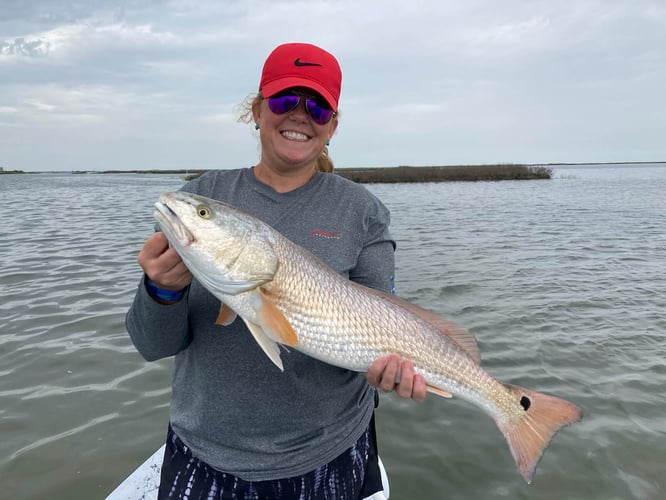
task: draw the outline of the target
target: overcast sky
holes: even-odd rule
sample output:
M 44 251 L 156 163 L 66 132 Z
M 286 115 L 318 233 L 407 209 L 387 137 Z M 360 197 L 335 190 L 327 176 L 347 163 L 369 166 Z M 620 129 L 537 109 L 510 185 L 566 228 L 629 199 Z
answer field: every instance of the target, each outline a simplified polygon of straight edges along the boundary
M 338 167 L 504 163 L 666 161 L 666 3 L 662 0 L 448 0 L 332 0 L 200 1 L 120 0 L 2 0 L 0 11 L 0 165 L 6 169 L 39 170 L 74 170 L 184 168 L 232 168 L 250 166 L 258 160 L 258 141 L 252 125 L 237 123 L 237 106 L 257 88 L 264 59 L 277 44 L 296 40 L 319 44 L 337 56 L 343 69 L 340 125 L 329 150 Z

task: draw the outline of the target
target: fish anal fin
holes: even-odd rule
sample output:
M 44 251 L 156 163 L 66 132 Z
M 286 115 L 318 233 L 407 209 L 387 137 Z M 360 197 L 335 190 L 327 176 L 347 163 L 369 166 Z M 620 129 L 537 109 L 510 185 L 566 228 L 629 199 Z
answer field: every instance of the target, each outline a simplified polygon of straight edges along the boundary
M 266 334 L 260 326 L 254 323 L 244 320 L 246 325 L 257 343 L 272 362 L 277 366 L 280 371 L 284 371 L 283 363 L 280 357 L 280 352 L 278 344 L 267 336 Z
M 298 337 L 291 324 L 266 293 L 262 290 L 258 288 L 259 305 L 256 307 L 258 320 L 261 327 L 267 335 L 275 341 L 290 346 L 297 346 L 299 342 Z
M 546 448 L 555 434 L 563 427 L 575 423 L 582 419 L 583 413 L 579 407 L 565 400 L 512 385 L 505 385 L 508 391 L 514 395 L 516 403 L 520 405 L 518 417 L 514 416 L 508 419 L 496 419 L 496 423 L 506 438 L 517 467 L 526 482 L 531 483 L 536 468 Z
M 218 315 L 216 319 L 215 324 L 220 325 L 227 326 L 234 322 L 236 318 L 236 314 L 230 307 L 223 303 L 221 303 L 220 309 Z
M 454 396 L 449 392 L 444 390 L 438 387 L 427 384 L 426 385 L 426 389 L 427 391 L 437 395 L 444 398 L 451 398 Z

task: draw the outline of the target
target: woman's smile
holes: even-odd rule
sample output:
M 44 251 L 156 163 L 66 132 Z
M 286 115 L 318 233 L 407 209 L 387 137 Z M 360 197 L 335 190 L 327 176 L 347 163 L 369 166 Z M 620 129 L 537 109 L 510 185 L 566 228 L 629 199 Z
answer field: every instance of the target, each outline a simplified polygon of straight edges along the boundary
M 279 132 L 282 136 L 289 140 L 304 142 L 310 140 L 308 139 L 312 138 L 304 133 L 290 130 L 286 130 Z

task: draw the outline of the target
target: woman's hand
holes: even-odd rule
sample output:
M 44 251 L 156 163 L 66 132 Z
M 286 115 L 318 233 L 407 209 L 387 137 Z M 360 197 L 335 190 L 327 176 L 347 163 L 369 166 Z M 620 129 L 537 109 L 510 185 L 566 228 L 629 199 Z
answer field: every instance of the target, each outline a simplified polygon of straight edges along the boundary
M 192 279 L 192 275 L 185 265 L 176 251 L 170 247 L 166 236 L 161 232 L 156 232 L 147 239 L 137 257 L 138 262 L 149 279 L 159 287 L 168 290 L 174 291 L 183 289 L 191 283 Z
M 401 398 L 410 398 L 418 402 L 423 402 L 426 397 L 426 385 L 424 377 L 414 373 L 413 363 L 409 360 L 400 358 L 397 354 L 392 354 L 375 360 L 369 368 L 366 374 L 367 381 L 374 387 L 387 392 L 395 391 Z

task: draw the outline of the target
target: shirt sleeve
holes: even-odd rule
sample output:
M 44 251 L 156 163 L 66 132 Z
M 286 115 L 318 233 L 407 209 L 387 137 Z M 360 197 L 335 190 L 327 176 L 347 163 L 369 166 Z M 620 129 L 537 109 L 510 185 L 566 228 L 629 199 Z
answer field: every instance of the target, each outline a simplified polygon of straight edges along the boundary
M 187 294 L 178 302 L 168 305 L 161 304 L 153 300 L 148 293 L 145 284 L 145 278 L 141 278 L 133 303 L 126 316 L 126 328 L 133 343 L 138 352 L 148 361 L 152 361 L 174 355 L 188 346 L 191 339 L 187 317 Z
M 372 213 L 366 216 L 364 221 L 367 236 L 364 244 L 360 252 L 356 266 L 350 272 L 350 279 L 363 285 L 391 293 L 394 285 L 395 261 L 395 242 L 389 233 L 390 217 L 389 211 L 379 200 L 375 200 L 376 204 Z

